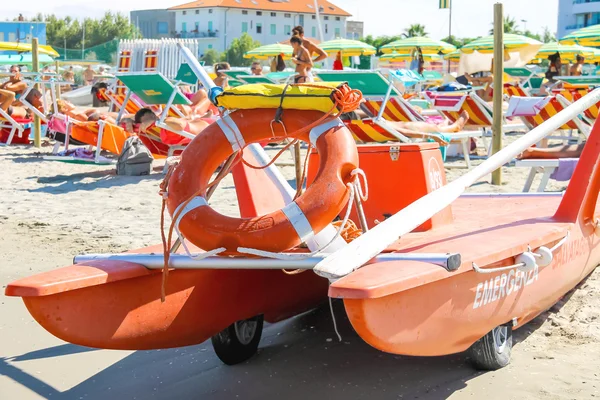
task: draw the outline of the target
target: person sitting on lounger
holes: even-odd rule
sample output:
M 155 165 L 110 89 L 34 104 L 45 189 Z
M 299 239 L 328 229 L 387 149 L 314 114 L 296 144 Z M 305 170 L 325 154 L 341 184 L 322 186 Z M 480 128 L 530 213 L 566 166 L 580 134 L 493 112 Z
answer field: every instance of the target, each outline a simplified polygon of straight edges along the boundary
M 64 100 L 57 100 L 57 104 L 58 112 L 69 117 L 70 118 L 82 122 L 103 120 L 109 123 L 116 124 L 116 119 L 119 113 L 112 113 L 108 112 L 104 113 L 99 112 L 98 110 L 93 108 L 82 111 L 78 110 L 76 106 L 69 102 Z M 132 117 L 132 115 L 126 115 L 123 117 Z
M 532 147 L 526 150 L 517 157 L 517 159 L 549 159 L 572 158 L 579 158 L 583 150 L 585 143 L 577 145 L 568 145 L 548 148 L 544 148 Z
M 13 91 L 2 89 L 0 89 L 0 108 L 13 118 L 26 119 L 30 119 L 32 115 L 30 109 L 22 106 L 16 105 L 15 100 L 16 95 Z M 39 110 L 43 110 L 42 93 L 36 89 L 31 89 L 25 99 L 31 105 Z
M 170 129 L 161 128 L 160 133 L 161 141 L 166 144 L 171 145 L 187 145 L 191 140 L 174 132 L 182 131 L 196 135 L 201 132 L 214 121 L 208 118 L 200 118 L 196 117 L 188 119 L 168 117 L 164 120 L 164 124 Z M 143 108 L 136 113 L 133 120 L 134 123 L 139 126 L 139 131 L 144 133 L 158 122 L 159 118 L 150 108 Z M 133 127 L 129 125 L 126 129 L 132 133 Z
M 437 142 L 442 146 L 449 144 L 443 134 L 449 134 L 462 131 L 469 119 L 469 113 L 463 110 L 456 122 L 450 124 L 446 121 L 440 124 L 435 124 L 427 122 L 419 121 L 404 122 L 400 121 L 385 121 L 385 124 L 407 137 L 417 139 L 421 138 L 426 139 L 431 139 Z M 345 118 L 346 114 L 342 115 L 342 119 L 350 119 L 369 118 L 369 116 L 360 110 L 353 112 L 356 114 L 356 118 L 351 116 Z
M 15 94 L 15 100 L 19 100 L 20 96 L 27 90 L 27 83 L 23 79 L 21 72 L 21 68 L 17 65 L 12 65 L 10 68 L 11 77 L 8 80 L 0 85 L 0 89 L 10 91 Z

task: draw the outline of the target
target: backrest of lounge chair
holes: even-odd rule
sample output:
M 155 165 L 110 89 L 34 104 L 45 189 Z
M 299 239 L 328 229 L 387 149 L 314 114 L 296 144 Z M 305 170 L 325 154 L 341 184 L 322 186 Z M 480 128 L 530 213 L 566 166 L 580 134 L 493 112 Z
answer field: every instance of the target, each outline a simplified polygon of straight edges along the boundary
M 528 82 L 525 83 L 524 87 L 527 89 L 533 89 L 537 90 L 540 89 L 543 83 L 544 78 L 542 77 L 531 77 Z
M 469 112 L 469 120 L 466 125 L 473 127 L 490 127 L 493 122 L 493 116 L 491 110 L 471 93 L 464 94 L 434 93 L 428 92 L 426 95 L 430 100 L 434 109 L 436 109 L 452 122 L 456 122 L 463 110 Z
M 238 79 L 243 81 L 249 84 L 263 83 L 267 83 L 271 84 L 275 83 L 270 79 L 264 76 L 253 76 L 250 75 L 246 76 L 238 76 Z
M 427 80 L 441 80 L 443 79 L 443 75 L 440 72 L 436 71 L 428 70 L 424 70 L 422 74 L 423 78 Z
M 504 93 L 509 97 L 517 96 L 520 97 L 527 97 L 530 95 L 523 89 L 524 88 L 520 85 L 509 84 L 504 86 Z
M 401 97 L 390 97 L 382 116 L 386 120 L 400 122 L 408 122 L 425 121 L 425 118 L 415 110 L 413 106 Z M 374 117 L 379 114 L 383 101 L 383 99 L 365 99 L 365 106 Z
M 190 101 L 166 78 L 160 73 L 131 73 L 127 74 L 121 74 L 117 76 L 131 92 L 137 96 L 145 103 L 149 105 L 167 104 L 173 92 L 177 91 L 172 104 L 185 104 L 189 105 Z
M 144 63 L 143 72 L 156 72 L 158 69 L 158 50 L 147 50 L 144 55 Z
M 579 100 L 586 95 L 591 92 L 591 89 L 587 88 L 586 89 L 582 89 L 564 90 L 559 93 L 564 97 L 570 102 L 574 102 Z M 588 118 L 595 121 L 598 117 L 600 113 L 600 103 L 596 103 L 596 104 L 592 106 L 583 113 Z
M 373 120 L 354 120 L 350 121 L 345 121 L 346 126 L 351 132 L 355 140 L 366 143 L 373 142 L 378 142 L 397 141 L 398 139 L 387 132 L 376 124 L 371 121 Z
M 249 75 L 249 71 L 243 71 L 237 70 L 233 71 L 231 70 L 227 70 L 225 71 L 220 71 L 222 72 L 230 78 L 233 79 L 238 80 L 238 77 L 241 76 L 247 76 Z
M 564 82 L 570 85 L 577 86 L 596 86 L 600 85 L 600 76 L 562 76 L 554 78 Z
M 522 117 L 532 129 L 540 125 L 560 112 L 565 108 L 560 102 L 556 96 L 552 96 L 550 100 L 538 114 L 534 116 L 530 116 Z M 557 129 L 562 130 L 579 130 L 579 126 L 574 120 L 570 120 L 565 124 Z M 579 119 L 579 116 L 574 117 Z
M 389 83 L 379 72 L 374 71 L 362 72 L 349 71 L 347 72 L 321 72 L 315 73 L 320 79 L 326 82 L 347 82 L 351 88 L 360 90 L 365 97 L 372 96 L 385 96 L 388 89 Z M 400 96 L 400 94 L 394 87 L 392 90 L 392 96 Z
M 195 74 L 187 63 L 182 63 L 175 78 L 175 81 L 180 81 L 187 84 L 191 85 L 195 85 L 198 83 L 198 79 Z
M 120 52 L 119 57 L 117 68 L 117 73 L 126 73 L 130 72 L 131 68 L 132 58 L 132 52 L 129 50 L 124 50 Z M 119 79 L 115 83 L 115 94 L 125 94 L 127 89 Z
M 504 68 L 504 72 L 510 76 L 510 77 L 523 78 L 528 78 L 532 76 L 533 72 L 530 70 L 526 68 L 522 67 L 522 68 L 515 67 L 513 68 Z
M 290 76 L 295 75 L 295 72 L 287 71 L 284 71 L 280 72 L 271 72 L 265 75 L 268 78 L 274 81 L 279 81 L 279 82 L 287 80 Z

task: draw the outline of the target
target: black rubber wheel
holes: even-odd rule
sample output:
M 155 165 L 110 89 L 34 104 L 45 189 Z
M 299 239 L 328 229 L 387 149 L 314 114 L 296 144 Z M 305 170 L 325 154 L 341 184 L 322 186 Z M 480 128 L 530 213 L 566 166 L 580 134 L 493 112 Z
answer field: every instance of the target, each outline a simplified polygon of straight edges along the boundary
M 237 321 L 221 332 L 212 337 L 211 340 L 214 350 L 219 359 L 225 364 L 230 365 L 235 365 L 243 362 L 251 358 L 257 351 L 259 343 L 261 338 L 264 320 L 262 315 L 245 320 Z
M 491 371 L 500 369 L 506 366 L 510 363 L 512 347 L 513 346 L 512 329 L 509 325 L 502 325 L 497 327 L 473 344 L 469 350 L 472 365 L 478 369 Z

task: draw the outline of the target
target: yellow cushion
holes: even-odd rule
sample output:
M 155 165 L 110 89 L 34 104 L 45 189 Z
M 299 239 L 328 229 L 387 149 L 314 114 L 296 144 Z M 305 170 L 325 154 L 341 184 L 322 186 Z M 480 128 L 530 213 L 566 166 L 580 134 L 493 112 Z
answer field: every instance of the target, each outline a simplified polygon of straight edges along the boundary
M 320 111 L 325 113 L 330 111 L 334 106 L 333 93 L 346 83 L 320 82 L 312 86 L 302 86 L 278 84 L 249 84 L 227 89 L 217 97 L 217 105 L 225 108 L 229 110 L 242 109 L 277 108 L 281 105 L 283 109 L 308 110 L 313 110 Z M 282 95 L 284 95 L 282 104 Z

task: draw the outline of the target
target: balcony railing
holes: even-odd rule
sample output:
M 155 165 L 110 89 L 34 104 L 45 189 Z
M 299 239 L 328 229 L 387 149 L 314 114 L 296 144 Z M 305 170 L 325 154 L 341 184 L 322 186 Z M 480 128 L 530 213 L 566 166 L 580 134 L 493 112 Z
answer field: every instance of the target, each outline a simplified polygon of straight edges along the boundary
M 566 30 L 572 30 L 581 29 L 585 27 L 583 24 L 577 24 L 573 25 L 570 25 L 565 27 Z
M 174 37 L 179 38 L 215 38 L 219 37 L 219 32 L 217 31 L 192 31 L 190 32 L 178 32 L 174 33 Z

